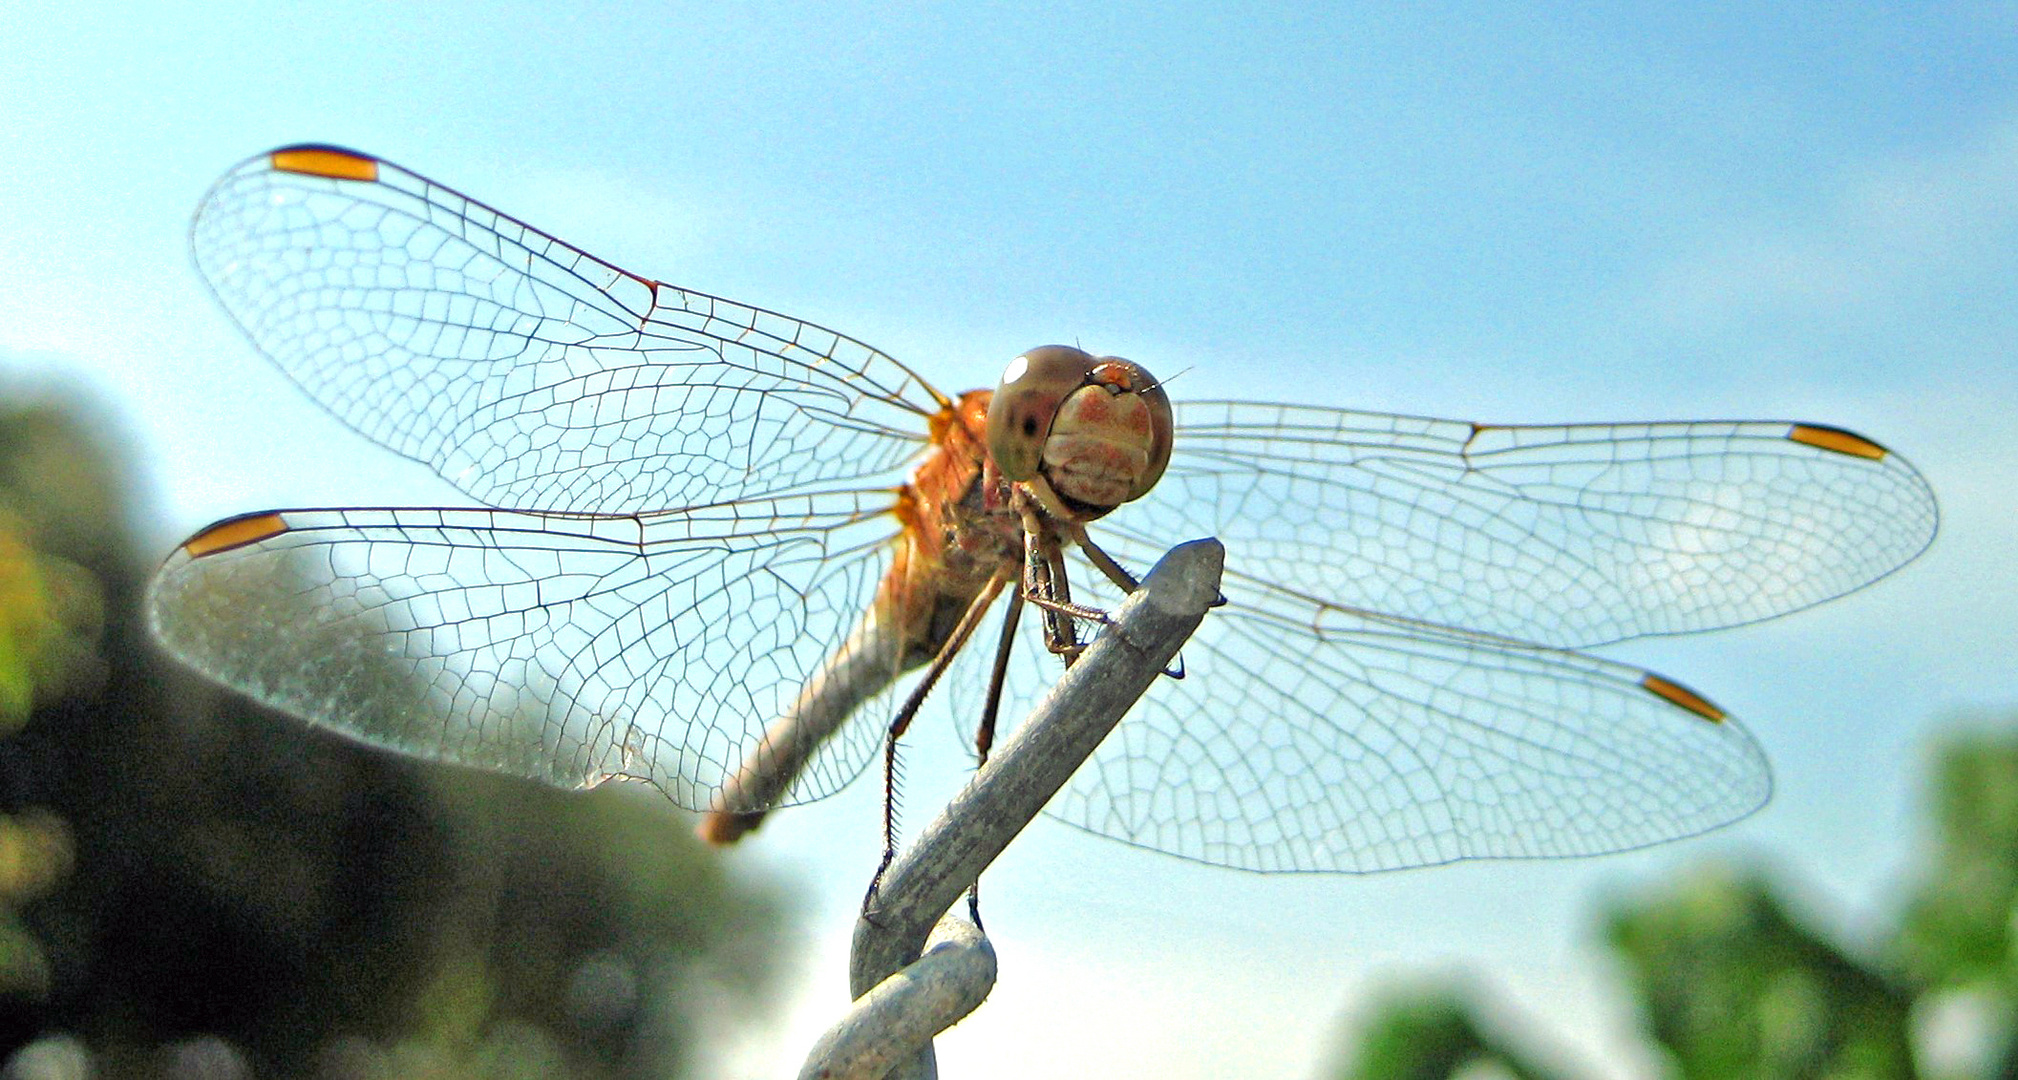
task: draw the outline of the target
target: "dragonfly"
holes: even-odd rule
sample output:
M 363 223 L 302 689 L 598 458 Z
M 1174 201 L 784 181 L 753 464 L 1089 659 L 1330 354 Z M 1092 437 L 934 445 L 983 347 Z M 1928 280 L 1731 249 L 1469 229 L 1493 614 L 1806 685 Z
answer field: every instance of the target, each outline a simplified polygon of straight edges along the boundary
M 653 784 L 727 842 L 776 809 L 828 796 L 866 770 L 916 697 L 981 743 L 985 717 L 1019 715 L 1071 657 L 1080 618 L 1119 601 L 1140 568 L 1178 540 L 1216 535 L 1227 549 L 1222 599 L 1182 653 L 1182 676 L 1154 684 L 1045 811 L 1079 829 L 1191 860 L 1255 871 L 1369 872 L 1471 859 L 1589 856 L 1691 836 L 1745 817 L 1770 798 L 1771 769 L 1746 727 L 1685 683 L 1592 652 L 1616 641 L 1737 626 L 1817 605 L 1886 577 L 1932 543 L 1939 513 L 1928 481 L 1897 453 L 1840 427 L 1792 420 L 1500 425 L 1306 404 L 1175 400 L 1142 367 L 1056 345 L 1018 356 L 996 387 L 950 396 L 878 349 L 814 324 L 628 272 L 430 179 L 358 151 L 304 144 L 250 158 L 208 192 L 191 227 L 196 265 L 253 345 L 330 414 L 369 440 L 429 467 L 475 506 L 261 510 L 207 526 L 170 554 L 149 589 L 153 632 L 183 662 L 256 699 L 380 747 L 581 788 L 618 777 Z M 1005 614 L 993 649 L 969 638 L 994 605 Z

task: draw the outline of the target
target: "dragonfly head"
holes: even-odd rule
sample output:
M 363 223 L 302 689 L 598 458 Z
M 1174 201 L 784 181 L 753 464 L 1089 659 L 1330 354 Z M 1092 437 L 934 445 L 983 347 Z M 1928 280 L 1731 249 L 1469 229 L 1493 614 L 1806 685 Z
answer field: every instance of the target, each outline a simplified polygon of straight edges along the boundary
M 1096 357 L 1073 347 L 1052 345 L 1034 349 L 1011 361 L 992 397 L 987 418 L 987 447 L 995 466 L 1007 480 L 1046 487 L 1076 520 L 1092 520 L 1148 492 L 1163 474 L 1172 447 L 1172 410 L 1161 384 L 1134 362 L 1114 357 Z

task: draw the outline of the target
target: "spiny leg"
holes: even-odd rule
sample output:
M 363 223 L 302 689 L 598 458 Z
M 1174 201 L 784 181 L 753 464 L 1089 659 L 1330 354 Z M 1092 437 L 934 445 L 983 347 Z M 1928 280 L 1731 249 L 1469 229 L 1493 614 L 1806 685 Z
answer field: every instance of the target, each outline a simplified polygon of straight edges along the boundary
M 1007 669 L 1012 656 L 1014 642 L 1024 600 L 1021 588 L 1011 591 L 992 667 L 982 715 L 976 731 L 977 770 L 987 763 L 994 739 Z M 981 924 L 978 908 L 978 879 L 969 889 L 968 897 L 970 918 L 978 928 Z
M 1139 581 L 1106 552 L 1091 540 L 1082 525 L 1073 525 L 1070 531 L 1070 538 L 1097 568 L 1127 596 L 1136 592 L 1140 586 Z
M 1030 597 L 1029 602 L 1043 611 L 1050 612 L 1076 620 L 1092 622 L 1103 625 L 1112 621 L 1108 610 L 1080 604 Z
M 1012 655 L 1015 631 L 1019 623 L 1024 597 L 1020 590 L 1012 592 L 1005 608 L 1005 616 L 993 664 L 982 716 L 976 734 L 977 767 L 986 764 L 994 739 L 1007 669 Z
M 926 698 L 979 623 L 989 605 L 1008 583 L 1010 572 L 999 568 L 970 604 L 892 720 L 887 733 L 884 757 L 884 850 L 877 869 L 864 899 L 863 909 L 866 916 L 873 904 L 883 876 L 895 858 L 897 798 L 896 766 L 898 741 L 908 728 Z
M 1070 530 L 1070 537 L 1105 576 L 1122 590 L 1124 594 L 1132 594 L 1140 587 L 1139 581 L 1106 552 L 1091 540 L 1082 525 L 1073 525 Z M 1181 680 L 1184 676 L 1181 653 L 1174 661 L 1174 668 L 1165 668 L 1164 675 Z M 1210 606 L 1215 607 L 1223 606 L 1227 600 L 1221 593 Z M 1103 612 L 1101 621 L 1105 621 Z
M 1093 542 L 1086 532 L 1083 525 L 1072 525 L 1068 531 L 1069 537 L 1088 557 L 1096 567 L 1126 594 L 1133 594 L 1140 586 L 1139 581 L 1103 549 Z M 1228 600 L 1221 592 L 1209 606 L 1213 608 L 1224 606 Z

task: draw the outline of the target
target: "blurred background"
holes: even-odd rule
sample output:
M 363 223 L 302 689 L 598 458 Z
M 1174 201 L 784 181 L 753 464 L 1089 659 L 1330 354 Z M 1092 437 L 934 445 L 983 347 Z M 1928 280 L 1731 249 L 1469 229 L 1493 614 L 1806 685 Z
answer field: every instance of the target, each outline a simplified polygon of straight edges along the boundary
M 459 503 L 443 482 L 340 428 L 251 350 L 206 294 L 187 256 L 187 221 L 206 186 L 244 157 L 290 141 L 346 143 L 417 169 L 642 274 L 788 312 L 869 340 L 950 391 L 991 382 L 1008 356 L 1050 340 L 1133 357 L 1190 397 L 1263 397 L 1497 421 L 1784 416 L 1851 427 L 1908 456 L 1942 497 L 1943 533 L 1923 559 L 1867 592 L 1759 627 L 1607 650 L 1696 685 L 1745 720 L 1773 758 L 1779 789 L 1765 811 L 1712 837 L 1607 859 L 1452 867 L 1364 878 L 1265 878 L 1190 866 L 1039 822 L 989 874 L 989 917 L 1003 972 L 991 1001 L 939 1042 L 945 1076 L 2018 1076 L 2011 928 L 2018 859 L 2018 495 L 2018 7 L 2008 3 L 1735 7 L 1348 6 L 1264 13 L 1179 5 L 122 5 L 15 0 L 0 19 L 0 649 L 0 1051 L 12 1076 L 787 1075 L 845 1003 L 845 941 L 878 847 L 875 784 L 785 815 L 730 857 L 694 850 L 683 814 L 619 785 L 582 796 L 381 756 L 308 731 L 181 673 L 148 647 L 135 606 L 148 573 L 176 541 L 212 519 L 262 507 Z M 909 766 L 914 820 L 962 776 L 955 738 L 921 731 Z

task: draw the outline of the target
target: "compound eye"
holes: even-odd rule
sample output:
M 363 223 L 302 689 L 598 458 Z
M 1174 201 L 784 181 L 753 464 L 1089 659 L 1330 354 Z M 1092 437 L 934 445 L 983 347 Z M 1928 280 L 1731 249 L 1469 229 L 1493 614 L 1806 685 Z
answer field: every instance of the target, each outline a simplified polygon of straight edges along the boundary
M 1118 357 L 1107 357 L 1097 360 L 1089 376 L 1090 384 L 1110 386 L 1139 398 L 1147 414 L 1148 426 L 1141 449 L 1144 455 L 1142 469 L 1136 476 L 1124 501 L 1132 501 L 1141 497 L 1153 488 L 1166 469 L 1173 444 L 1173 418 L 1171 405 L 1163 386 L 1138 364 Z
M 1010 361 L 989 404 L 986 428 L 987 448 L 1001 476 L 1013 482 L 1028 481 L 1037 475 L 1056 414 L 1065 398 L 1086 384 L 1097 362 L 1091 355 L 1074 347 L 1055 345 L 1036 348 Z

